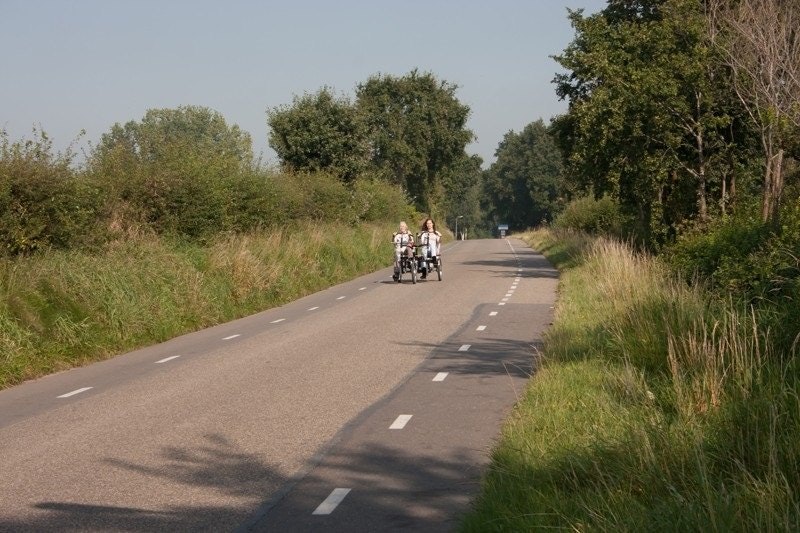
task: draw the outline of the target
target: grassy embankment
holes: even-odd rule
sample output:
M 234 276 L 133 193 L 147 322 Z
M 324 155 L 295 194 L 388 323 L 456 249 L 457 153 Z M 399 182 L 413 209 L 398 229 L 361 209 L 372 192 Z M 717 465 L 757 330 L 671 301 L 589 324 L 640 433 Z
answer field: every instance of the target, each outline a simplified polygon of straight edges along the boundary
M 124 351 L 162 341 L 181 334 L 264 310 L 390 264 L 391 249 L 388 243 L 393 226 L 373 224 L 356 227 L 334 223 L 299 223 L 291 228 L 222 239 L 206 246 L 177 242 L 153 236 L 118 242 L 99 254 L 71 251 L 42 252 L 26 258 L 0 259 L 0 389 L 59 370 L 103 359 Z
M 523 236 L 563 271 L 555 321 L 546 337 L 542 364 L 505 426 L 480 497 L 462 525 L 463 531 L 797 531 L 800 527 L 800 373 L 793 353 L 774 353 L 769 334 L 752 311 L 713 302 L 703 291 L 675 281 L 656 260 L 636 254 L 623 244 L 543 231 Z

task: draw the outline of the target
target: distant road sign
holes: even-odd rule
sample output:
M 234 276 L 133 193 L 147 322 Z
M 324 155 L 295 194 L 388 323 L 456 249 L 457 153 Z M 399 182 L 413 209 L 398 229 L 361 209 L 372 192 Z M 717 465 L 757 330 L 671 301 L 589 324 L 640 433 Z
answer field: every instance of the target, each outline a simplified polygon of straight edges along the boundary
M 507 231 L 509 228 L 508 224 L 499 224 L 498 226 L 498 230 L 504 231 L 503 230 Z

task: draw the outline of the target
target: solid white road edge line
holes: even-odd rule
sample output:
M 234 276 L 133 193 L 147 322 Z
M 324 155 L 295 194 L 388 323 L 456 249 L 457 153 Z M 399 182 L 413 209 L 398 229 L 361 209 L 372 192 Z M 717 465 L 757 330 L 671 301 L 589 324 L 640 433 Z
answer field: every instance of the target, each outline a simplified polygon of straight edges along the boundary
M 331 514 L 347 495 L 352 490 L 349 488 L 335 488 L 325 500 L 313 511 L 312 515 L 326 515 Z
M 391 425 L 388 429 L 403 429 L 408 422 L 412 417 L 414 415 L 399 415 L 395 421 Z
M 84 387 L 62 395 L 61 395 L 56 398 L 65 398 L 73 396 L 89 390 L 93 388 L 94 387 Z
M 175 355 L 160 360 L 155 362 L 155 364 L 159 364 L 167 362 L 180 357 L 180 355 Z

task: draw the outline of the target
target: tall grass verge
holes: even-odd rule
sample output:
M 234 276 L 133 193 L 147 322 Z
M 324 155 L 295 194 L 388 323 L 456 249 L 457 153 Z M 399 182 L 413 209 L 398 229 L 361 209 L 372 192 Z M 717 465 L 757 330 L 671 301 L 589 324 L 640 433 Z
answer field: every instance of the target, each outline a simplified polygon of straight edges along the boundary
M 581 531 L 787 531 L 800 529 L 800 385 L 795 353 L 777 353 L 770 331 L 762 325 L 758 311 L 712 300 L 697 286 L 690 288 L 673 278 L 657 260 L 634 252 L 626 245 L 606 239 L 590 240 L 572 233 L 539 231 L 522 236 L 563 270 L 554 326 L 546 334 L 542 365 L 505 426 L 475 508 L 462 522 L 463 531 L 534 531 L 551 529 Z
M 388 265 L 391 259 L 386 244 L 393 226 L 363 225 L 356 227 L 347 224 L 302 222 L 286 228 L 218 238 L 206 245 L 148 235 L 117 242 L 96 255 L 77 251 L 44 251 L 35 255 L 13 259 L 0 259 L 0 389 L 41 375 L 79 365 L 282 304 L 312 292 Z

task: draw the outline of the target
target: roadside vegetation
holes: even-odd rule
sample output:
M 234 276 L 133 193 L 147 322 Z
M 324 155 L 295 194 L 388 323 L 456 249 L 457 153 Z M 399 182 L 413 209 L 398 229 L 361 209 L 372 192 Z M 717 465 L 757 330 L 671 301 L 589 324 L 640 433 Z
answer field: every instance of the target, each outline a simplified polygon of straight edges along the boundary
M 373 223 L 353 227 L 339 223 L 302 221 L 290 227 L 219 238 L 203 245 L 148 235 L 112 244 L 99 253 L 51 250 L 29 257 L 0 261 L 0 389 L 39 376 L 97 360 L 280 305 L 332 285 L 387 266 L 391 251 L 388 245 L 392 225 Z
M 0 389 L 25 380 L 108 357 L 218 323 L 249 315 L 390 264 L 389 236 L 401 218 L 413 223 L 421 218 L 400 187 L 365 175 L 346 183 L 333 173 L 260 168 L 253 164 L 248 138 L 209 109 L 192 107 L 149 112 L 142 121 L 114 127 L 95 150 L 84 169 L 74 169 L 72 153 L 54 153 L 51 140 L 42 132 L 35 132 L 34 139 L 15 141 L 0 137 Z
M 800 444 L 800 382 L 795 339 L 788 350 L 779 330 L 770 329 L 771 311 L 719 299 L 698 285 L 690 287 L 674 276 L 662 262 L 613 239 L 567 231 L 541 230 L 520 236 L 558 265 L 562 272 L 557 312 L 526 394 L 508 419 L 474 510 L 462 523 L 463 531 L 791 531 L 800 528 Z
M 562 271 L 555 320 L 547 334 L 527 391 L 508 419 L 473 511 L 461 523 L 463 531 L 796 531 L 800 529 L 800 119 L 800 37 L 798 0 L 621 0 L 587 17 L 581 10 L 568 13 L 576 37 L 555 60 L 566 70 L 555 77 L 556 92 L 569 103 L 567 113 L 553 119 L 547 130 L 562 155 L 563 168 L 555 181 L 541 169 L 548 142 L 525 143 L 533 131 L 508 134 L 486 179 L 504 200 L 487 212 L 511 222 L 511 230 L 542 252 Z M 519 215 L 520 207 L 551 202 L 545 216 Z

